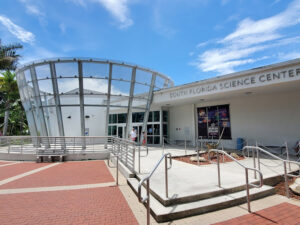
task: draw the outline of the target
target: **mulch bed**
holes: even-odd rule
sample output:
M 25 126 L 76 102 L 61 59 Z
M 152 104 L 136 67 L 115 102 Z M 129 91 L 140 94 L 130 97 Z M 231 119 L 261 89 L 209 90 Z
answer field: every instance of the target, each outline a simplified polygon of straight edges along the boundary
M 286 196 L 285 183 L 284 181 L 283 181 L 279 183 L 275 186 L 274 186 L 276 193 L 277 194 L 281 195 Z M 300 195 L 298 195 L 293 192 L 289 189 L 290 198 L 294 198 L 295 199 L 300 200 Z M 289 182 L 288 183 L 289 185 L 293 184 L 296 178 L 289 178 Z
M 196 161 L 192 161 L 189 159 L 193 156 L 197 157 L 197 154 L 193 154 L 195 155 L 183 156 L 178 156 L 172 157 L 173 159 L 187 163 L 191 164 L 198 165 L 198 162 Z M 225 154 L 224 158 L 224 162 L 223 159 L 223 155 L 220 155 L 219 157 L 220 163 L 232 162 L 233 160 L 227 156 Z M 207 165 L 212 163 L 208 161 L 208 154 L 209 153 L 204 153 L 200 154 L 200 157 L 204 157 L 207 161 L 205 162 L 199 162 L 200 165 Z M 213 162 L 217 162 L 217 157 L 215 156 L 216 157 L 212 157 L 211 160 Z M 238 160 L 242 160 L 245 158 L 242 156 L 237 157 L 239 158 L 235 158 Z

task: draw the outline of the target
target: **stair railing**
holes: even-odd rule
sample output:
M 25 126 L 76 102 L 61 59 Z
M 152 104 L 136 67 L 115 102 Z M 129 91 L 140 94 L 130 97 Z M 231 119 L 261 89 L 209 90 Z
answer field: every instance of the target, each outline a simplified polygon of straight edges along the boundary
M 139 202 L 144 203 L 146 203 L 147 213 L 147 225 L 150 225 L 150 179 L 153 174 L 164 159 L 165 165 L 165 186 L 166 196 L 168 199 L 168 168 L 169 170 L 172 166 L 172 158 L 170 153 L 165 153 L 160 159 L 148 175 L 141 180 L 138 185 L 138 196 Z M 141 192 L 141 188 L 143 184 L 146 180 L 146 196 L 143 198 L 142 199 Z M 170 166 L 168 167 L 167 159 L 169 158 L 169 160 Z
M 242 164 L 236 159 L 229 154 L 223 150 L 214 149 L 210 149 L 208 153 L 209 161 L 211 161 L 210 154 L 212 152 L 218 153 L 217 154 L 217 161 L 218 179 L 218 185 L 221 189 L 221 182 L 220 167 L 220 163 L 219 154 L 223 154 L 223 158 L 225 155 L 231 159 L 236 163 L 245 169 L 246 187 L 247 200 L 248 212 L 251 212 L 251 208 L 250 204 L 251 198 L 250 200 L 250 195 L 249 191 L 250 187 L 259 188 L 263 186 L 263 175 L 259 169 L 247 167 Z M 256 171 L 259 175 L 259 185 L 253 184 L 254 183 L 249 183 L 249 170 L 253 170 L 255 173 L 256 175 Z
M 300 174 L 298 175 L 289 174 L 287 171 L 287 162 L 290 166 L 290 164 L 294 164 L 298 165 L 299 169 L 299 174 L 300 172 L 300 162 L 288 160 L 285 160 L 271 153 L 260 147 L 256 146 L 247 146 L 243 147 L 243 153 L 244 155 L 244 150 L 252 150 L 252 154 L 254 166 L 256 169 L 256 156 L 257 158 L 258 169 L 260 170 L 260 164 L 261 164 L 260 160 L 260 156 L 259 152 L 262 152 L 277 160 L 281 161 L 283 163 L 284 177 L 285 184 L 286 196 L 288 198 L 290 198 L 288 183 L 288 177 L 292 177 L 299 178 L 300 176 Z M 256 153 L 255 151 L 256 149 Z
M 141 157 L 147 157 L 149 153 L 149 151 L 148 146 L 143 146 L 139 145 L 138 148 L 138 172 L 141 173 L 141 164 L 140 160 L 141 162 Z M 142 147 L 146 148 L 146 155 L 141 155 L 141 149 Z

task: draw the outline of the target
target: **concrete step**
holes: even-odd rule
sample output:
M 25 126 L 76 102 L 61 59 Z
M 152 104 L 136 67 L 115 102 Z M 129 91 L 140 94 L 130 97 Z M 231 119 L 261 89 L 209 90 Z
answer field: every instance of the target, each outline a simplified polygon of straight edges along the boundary
M 177 219 L 184 218 L 190 216 L 201 214 L 226 208 L 245 203 L 246 201 L 246 191 L 245 190 L 218 196 L 211 196 L 210 198 L 178 204 L 173 205 L 169 206 L 165 206 L 159 201 L 151 194 L 150 197 L 150 201 L 151 215 L 155 218 L 157 222 L 164 222 Z M 250 189 L 251 200 L 258 199 L 275 193 L 275 189 L 270 186 L 265 185 L 260 188 L 256 188 Z M 139 181 L 134 178 L 127 179 L 128 183 L 134 192 L 137 194 L 138 186 Z M 146 189 L 142 186 L 142 197 L 146 196 Z M 150 188 L 151 186 L 151 179 L 150 181 Z
M 229 194 L 244 190 L 246 189 L 246 185 L 234 185 L 232 186 L 228 186 L 225 188 L 220 188 L 217 186 L 213 187 L 208 190 L 201 190 L 201 188 L 198 189 L 193 192 L 193 194 L 184 193 L 172 194 L 168 194 L 171 195 L 167 198 L 164 193 L 164 195 L 159 194 L 154 190 L 150 188 L 150 192 L 161 204 L 165 206 L 169 206 L 177 204 L 179 204 L 196 201 L 207 199 L 213 197 L 217 197 L 217 196 Z M 137 176 L 137 178 L 132 178 L 127 180 L 129 184 L 137 179 L 139 181 L 140 177 Z M 258 184 L 258 182 L 253 182 L 254 184 Z M 170 186 L 169 189 L 170 191 Z

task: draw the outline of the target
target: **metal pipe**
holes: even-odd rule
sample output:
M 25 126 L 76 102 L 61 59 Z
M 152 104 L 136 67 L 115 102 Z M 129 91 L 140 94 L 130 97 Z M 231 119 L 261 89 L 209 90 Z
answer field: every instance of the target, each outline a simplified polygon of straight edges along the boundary
M 139 173 L 141 173 L 140 170 L 140 147 L 139 145 L 138 156 L 138 169 Z
M 119 156 L 117 156 L 117 160 L 116 171 L 116 186 L 118 186 L 118 181 L 119 175 L 118 177 L 119 173 Z
M 245 168 L 246 185 L 246 189 L 247 199 L 248 212 L 251 213 L 250 201 L 249 186 L 249 179 L 248 170 L 249 169 Z
M 255 151 L 253 148 L 252 150 L 253 164 L 254 168 L 256 168 L 256 164 L 255 157 L 256 159 L 255 155 Z M 255 170 L 254 173 L 254 179 L 257 179 L 257 175 Z M 257 142 L 256 145 L 257 147 Z
M 290 161 L 289 155 L 289 151 L 288 146 L 286 141 L 285 144 L 287 156 L 287 160 Z M 291 171 L 291 164 L 289 161 L 289 171 Z
M 288 198 L 290 198 L 289 194 L 288 179 L 287 174 L 286 161 L 283 162 L 284 168 L 284 176 L 285 182 L 286 196 Z
M 165 184 L 166 194 L 166 198 L 168 198 L 168 172 L 167 161 L 167 157 L 165 157 Z
M 150 225 L 150 181 L 148 178 L 147 183 L 147 225 Z
M 185 138 L 185 155 L 187 155 L 187 151 L 186 146 L 187 148 L 186 143 L 186 136 Z
M 218 185 L 221 189 L 221 185 L 220 170 L 220 166 L 219 157 L 219 153 L 217 153 L 217 163 L 218 177 Z
M 200 163 L 200 156 L 199 153 L 200 155 L 199 151 L 200 151 L 198 147 L 198 139 L 196 143 L 197 147 L 197 163 L 199 167 Z M 200 147 L 200 149 L 201 149 L 201 148 Z

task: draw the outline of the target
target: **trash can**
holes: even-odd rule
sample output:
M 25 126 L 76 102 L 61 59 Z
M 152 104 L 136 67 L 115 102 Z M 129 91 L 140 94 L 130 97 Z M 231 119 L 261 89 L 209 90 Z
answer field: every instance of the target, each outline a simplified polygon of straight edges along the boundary
M 242 150 L 244 146 L 244 139 L 242 138 L 237 138 L 237 150 Z

